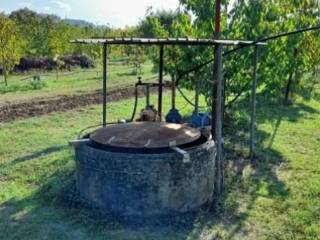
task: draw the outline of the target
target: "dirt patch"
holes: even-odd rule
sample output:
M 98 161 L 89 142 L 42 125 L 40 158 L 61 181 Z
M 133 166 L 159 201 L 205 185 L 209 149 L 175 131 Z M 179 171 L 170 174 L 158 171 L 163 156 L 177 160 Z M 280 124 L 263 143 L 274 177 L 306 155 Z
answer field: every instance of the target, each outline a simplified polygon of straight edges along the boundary
M 10 104 L 0 107 L 0 122 L 7 122 L 12 121 L 18 119 L 26 118 L 43 115 L 53 112 L 60 111 L 66 111 L 77 108 L 102 103 L 102 96 L 101 91 L 95 91 L 87 94 L 66 96 L 61 96 L 51 99 L 40 99 L 26 102 L 22 103 Z M 113 90 L 108 92 L 107 97 L 107 102 L 117 101 L 134 97 L 134 88 L 125 88 L 123 89 L 119 89 Z

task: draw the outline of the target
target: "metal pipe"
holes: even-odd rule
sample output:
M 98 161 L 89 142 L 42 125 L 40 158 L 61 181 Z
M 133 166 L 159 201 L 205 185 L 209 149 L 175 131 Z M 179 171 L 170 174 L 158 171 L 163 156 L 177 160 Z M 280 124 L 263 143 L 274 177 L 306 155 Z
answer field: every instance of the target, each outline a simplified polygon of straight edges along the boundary
M 161 122 L 162 114 L 162 97 L 163 93 L 162 89 L 163 85 L 163 62 L 164 48 L 162 44 L 160 47 L 159 58 L 160 56 L 159 63 L 159 80 L 158 97 L 158 109 L 159 119 Z
M 215 165 L 215 171 L 214 194 L 214 203 L 213 208 L 216 209 L 219 197 L 221 195 L 223 188 L 223 169 L 222 142 L 222 87 L 223 83 L 222 72 L 222 45 L 217 43 L 214 47 L 214 63 L 212 89 L 212 107 L 211 105 L 212 117 L 211 130 L 212 136 L 215 141 L 217 150 Z M 215 27 L 214 38 L 217 39 L 220 37 L 220 31 L 221 9 L 221 0 L 216 0 L 215 5 Z
M 195 87 L 195 107 L 194 112 L 195 114 L 199 114 L 199 100 L 200 84 L 199 79 L 198 77 L 196 78 Z M 199 76 L 198 72 L 196 72 L 196 76 L 197 76 Z
M 171 101 L 172 99 L 172 103 L 171 105 L 174 110 L 176 105 L 175 103 L 176 101 L 175 102 L 176 98 L 175 100 L 176 96 L 176 79 L 175 81 L 176 77 L 176 74 L 173 74 L 172 77 L 172 97 Z
M 75 148 L 81 146 L 81 145 L 89 143 L 91 140 L 88 138 L 82 138 L 84 139 L 80 139 L 70 140 L 69 142 L 69 146 L 71 146 Z
M 212 92 L 212 104 L 211 109 L 212 119 L 211 130 L 213 138 L 215 137 L 216 133 L 215 125 L 217 116 L 216 118 L 217 100 L 217 75 L 219 63 L 218 62 L 220 61 L 218 52 L 219 50 L 219 44 L 215 44 L 214 47 L 214 69 L 213 73 Z M 214 25 L 214 29 L 213 38 L 217 40 L 220 38 L 220 34 L 221 28 L 220 24 L 221 18 L 221 0 L 216 0 L 215 3 Z
M 216 178 L 215 193 L 217 194 L 217 198 L 222 192 L 223 188 L 223 178 L 224 180 L 223 165 L 224 165 L 223 160 L 222 151 L 223 153 L 222 132 L 222 107 L 223 101 L 222 96 L 223 86 L 223 82 L 222 49 L 222 45 L 218 45 L 217 48 L 216 56 L 215 57 L 217 58 L 215 74 L 217 82 L 216 85 L 216 95 L 217 97 L 215 103 L 215 109 L 212 110 L 215 111 L 215 122 L 211 122 L 213 123 L 215 129 L 215 133 L 214 137 L 216 144 L 217 148 L 216 165 Z
M 102 112 L 103 116 L 102 123 L 103 127 L 106 127 L 107 117 L 107 81 L 107 44 L 103 44 L 103 91 L 103 101 Z
M 146 108 L 149 108 L 150 106 L 150 85 L 148 84 L 146 84 Z
M 253 61 L 254 65 L 253 72 L 252 91 L 251 96 L 251 122 L 250 141 L 250 160 L 253 161 L 254 157 L 255 137 L 256 117 L 256 97 L 257 79 L 257 75 L 258 55 L 258 46 L 256 45 L 254 49 L 254 57 Z

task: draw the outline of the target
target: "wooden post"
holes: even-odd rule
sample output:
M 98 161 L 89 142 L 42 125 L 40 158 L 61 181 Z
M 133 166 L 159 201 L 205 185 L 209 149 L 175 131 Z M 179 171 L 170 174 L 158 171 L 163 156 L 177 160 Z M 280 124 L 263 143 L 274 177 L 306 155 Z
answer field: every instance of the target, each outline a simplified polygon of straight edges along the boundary
M 103 97 L 103 103 L 102 110 L 103 118 L 102 122 L 104 128 L 105 127 L 107 123 L 107 111 L 106 107 L 107 103 L 107 45 L 105 42 L 103 45 L 103 91 L 102 89 Z
M 158 115 L 159 113 L 160 123 L 162 119 L 162 102 L 163 84 L 163 61 L 164 49 L 163 45 L 160 46 L 159 59 L 159 80 L 158 97 Z
M 222 44 L 214 44 L 214 67 L 213 71 L 212 94 L 212 104 L 211 108 L 212 114 L 212 123 L 211 127 L 212 137 L 215 141 L 217 150 L 215 165 L 215 178 L 214 195 L 214 199 L 213 210 L 216 210 L 217 206 L 218 200 L 222 192 L 223 186 L 223 171 L 222 140 L 222 80 L 223 82 L 222 73 Z M 221 0 L 215 0 L 215 14 L 214 21 L 215 27 L 213 36 L 216 40 L 220 38 L 220 33 L 221 29 L 220 25 L 221 19 Z
M 256 118 L 256 97 L 257 79 L 257 75 L 258 55 L 258 47 L 259 46 L 255 45 L 254 52 L 254 57 L 253 61 L 254 66 L 253 71 L 252 93 L 251 94 L 251 120 L 250 139 L 250 160 L 252 161 L 254 160 L 254 156 L 255 138 Z

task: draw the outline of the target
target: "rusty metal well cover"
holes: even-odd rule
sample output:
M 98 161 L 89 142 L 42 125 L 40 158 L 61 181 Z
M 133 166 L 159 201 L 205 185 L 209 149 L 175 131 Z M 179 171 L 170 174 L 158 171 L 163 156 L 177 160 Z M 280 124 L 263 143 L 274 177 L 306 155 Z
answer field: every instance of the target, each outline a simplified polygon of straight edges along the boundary
M 200 138 L 201 134 L 199 130 L 189 127 L 185 125 L 159 122 L 134 122 L 130 123 L 109 125 L 106 127 L 95 130 L 90 136 L 91 140 L 99 144 L 107 146 L 127 148 L 166 148 L 172 146 L 178 146 L 190 143 Z

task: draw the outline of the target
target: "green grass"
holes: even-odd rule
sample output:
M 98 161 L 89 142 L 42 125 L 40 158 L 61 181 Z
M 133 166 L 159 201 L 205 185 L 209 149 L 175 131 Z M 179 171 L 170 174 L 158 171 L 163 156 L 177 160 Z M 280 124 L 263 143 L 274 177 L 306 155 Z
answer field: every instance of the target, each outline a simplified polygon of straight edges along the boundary
M 57 80 L 56 76 L 56 72 L 32 73 L 25 74 L 13 75 L 9 78 L 7 87 L 4 85 L 2 76 L 0 80 L 0 105 L 2 104 L 27 101 L 36 98 L 42 98 L 55 97 L 61 95 L 67 95 L 87 93 L 96 90 L 101 89 L 102 69 L 99 65 L 94 69 L 88 69 L 86 70 L 76 69 L 71 72 L 60 72 Z M 133 67 L 129 65 L 116 64 L 108 66 L 108 88 L 110 89 L 133 86 L 137 80 L 137 76 L 132 73 Z M 152 72 L 153 66 L 151 62 L 147 62 L 142 65 L 142 75 L 144 79 L 156 78 L 156 74 Z M 40 75 L 42 80 L 41 81 L 43 86 L 39 89 L 33 87 L 32 80 L 33 75 Z
M 169 226 L 156 228 L 148 226 L 136 229 L 119 224 L 108 216 L 104 219 L 91 217 L 87 210 L 67 207 L 60 203 L 59 198 L 73 178 L 74 163 L 72 150 L 68 146 L 68 140 L 73 139 L 81 128 L 100 122 L 100 106 L 95 106 L 7 123 L 0 125 L 0 239 L 138 239 L 320 239 L 320 101 L 312 99 L 308 101 L 298 98 L 293 106 L 285 107 L 271 101 L 259 95 L 258 104 L 257 160 L 252 164 L 245 160 L 241 161 L 241 154 L 247 154 L 248 133 L 248 118 L 247 112 L 248 101 L 245 97 L 233 110 L 232 115 L 225 127 L 227 159 L 237 159 L 228 162 L 226 189 L 218 213 L 201 213 L 196 219 L 185 219 L 191 222 L 192 227 L 173 227 Z M 109 113 L 110 121 L 129 116 L 131 111 L 131 100 L 109 104 Z M 193 110 L 178 97 L 178 104 L 184 115 Z M 169 95 L 165 95 L 165 112 L 167 111 L 170 101 Z M 140 101 L 140 108 L 144 101 Z

